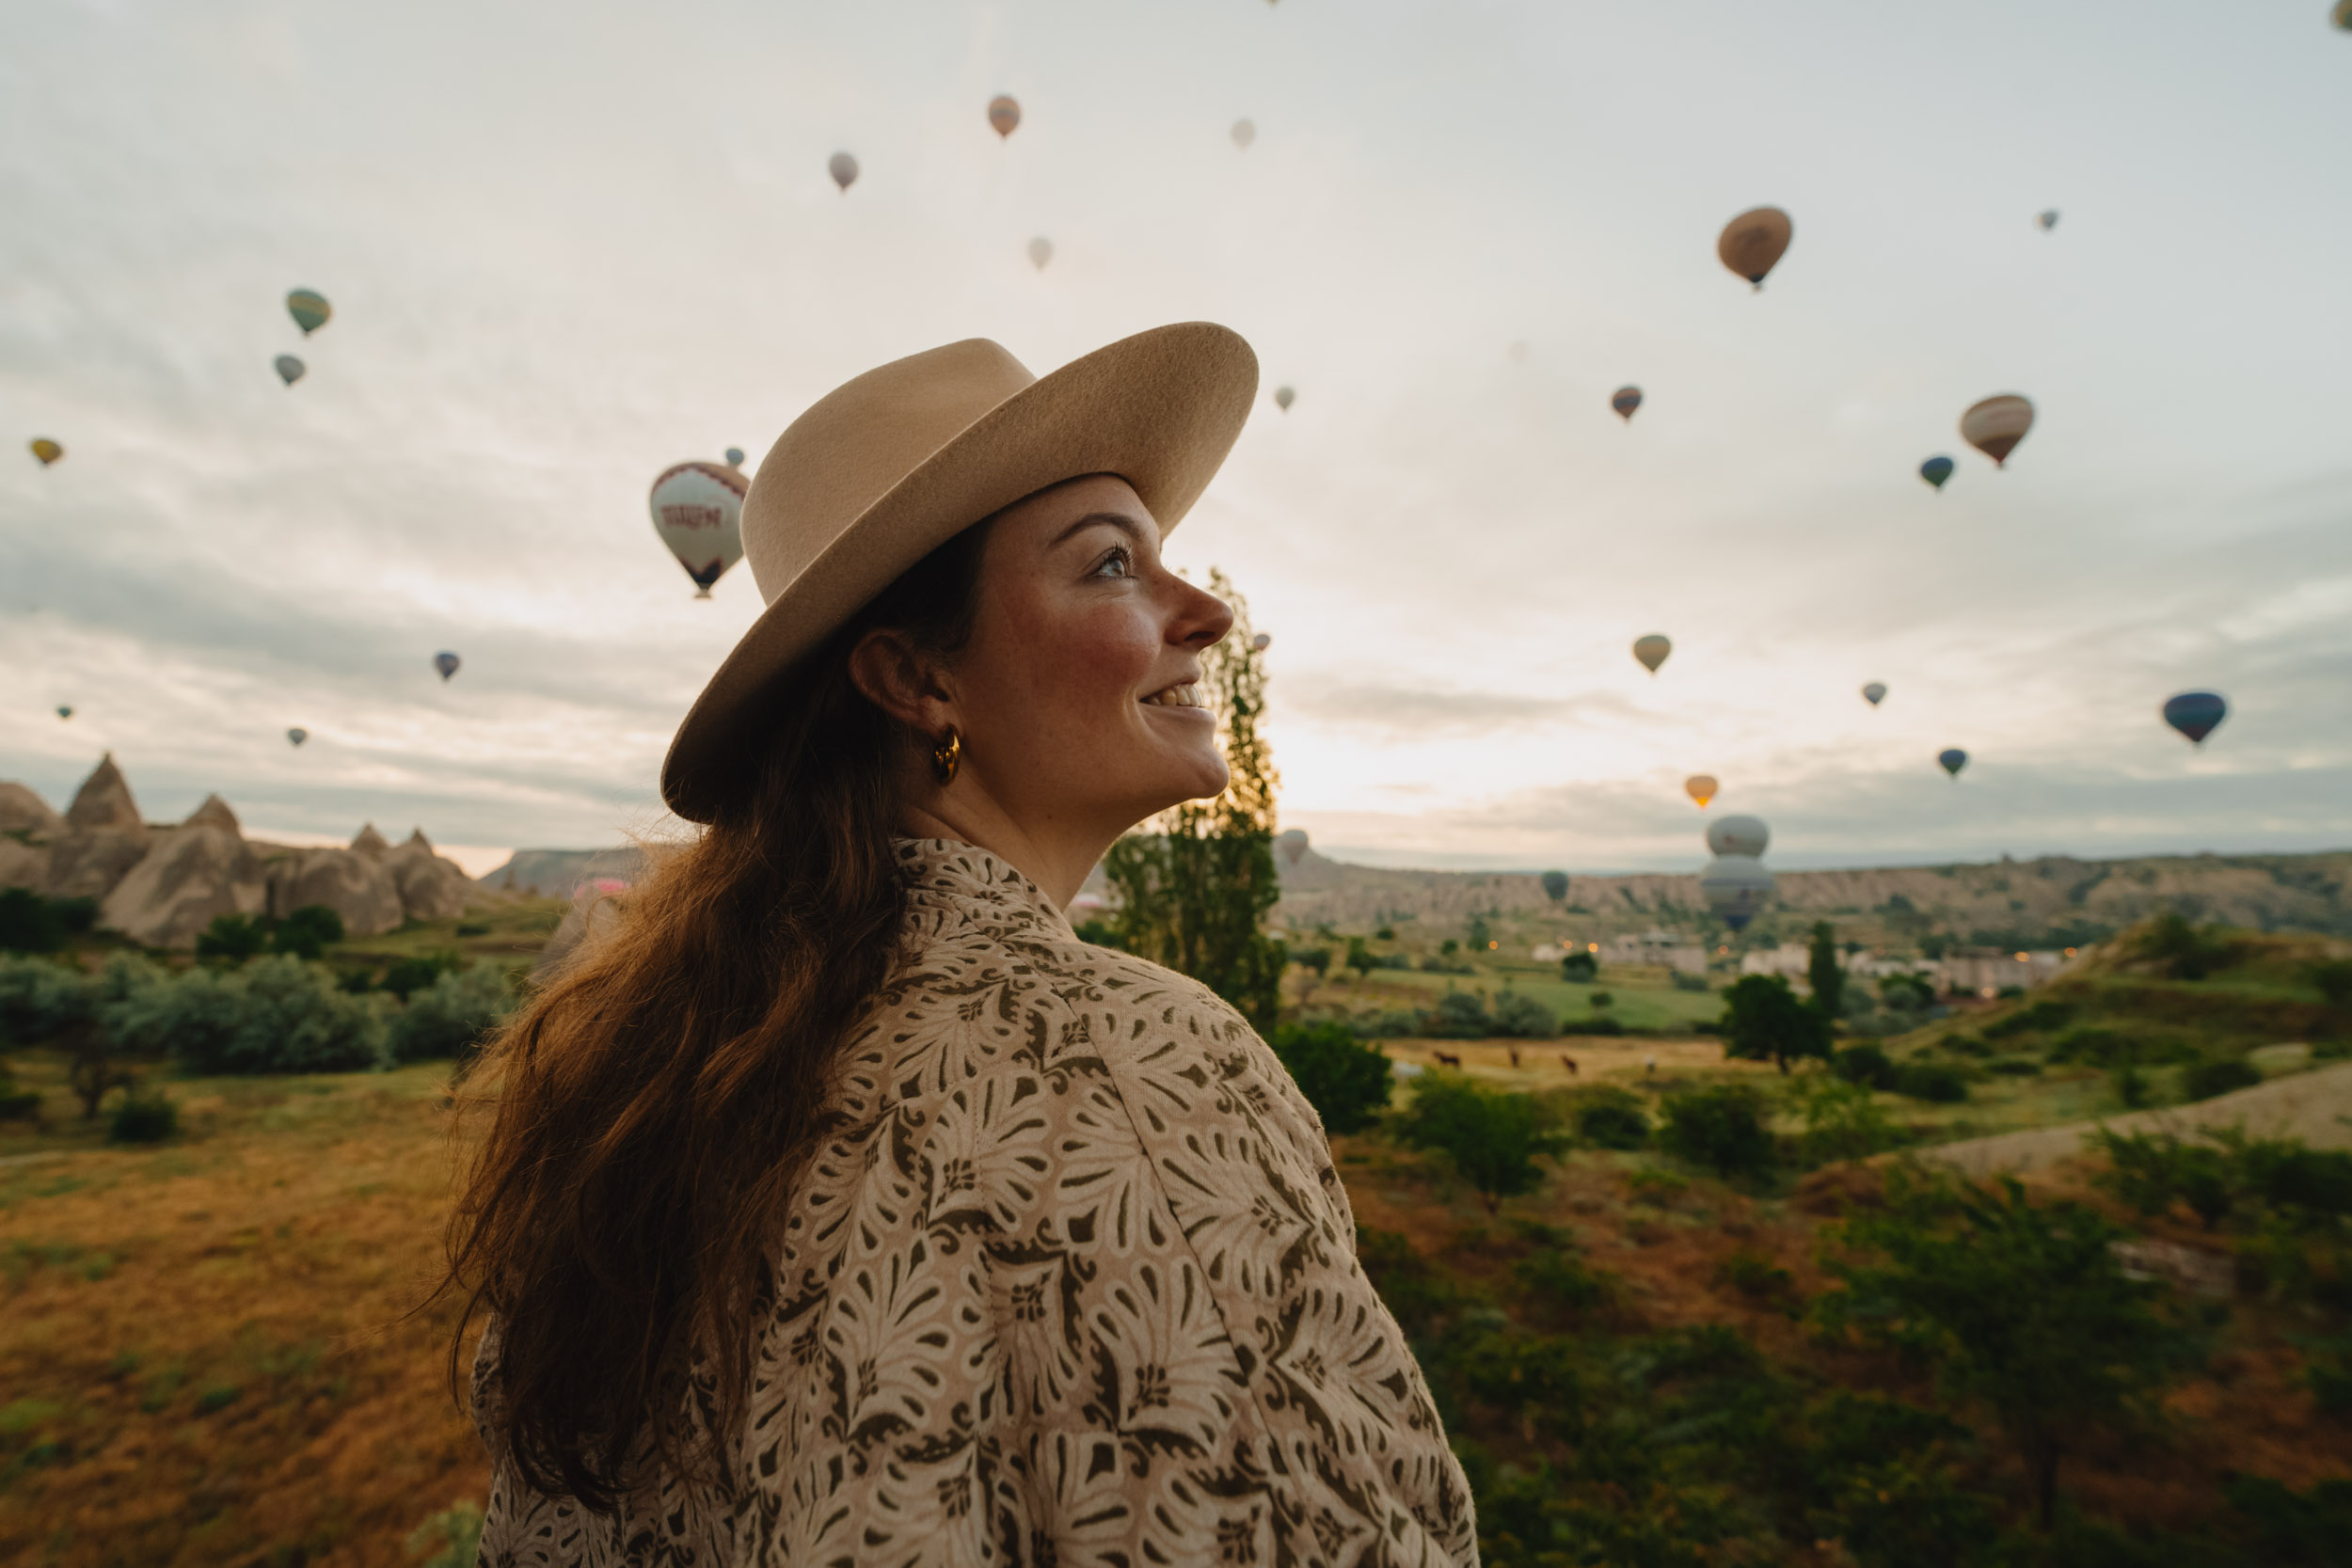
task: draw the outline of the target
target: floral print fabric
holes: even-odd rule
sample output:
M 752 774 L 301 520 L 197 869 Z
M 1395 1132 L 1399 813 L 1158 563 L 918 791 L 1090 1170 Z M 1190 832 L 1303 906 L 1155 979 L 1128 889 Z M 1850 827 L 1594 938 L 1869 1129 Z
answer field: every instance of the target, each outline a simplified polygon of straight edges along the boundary
M 483 1561 L 514 1564 L 932 1565 L 1450 1564 L 1477 1560 L 1469 1489 L 1401 1333 L 1357 1263 L 1352 1215 L 1315 1114 L 1248 1023 L 1203 987 L 1144 960 L 1081 942 L 1033 883 L 990 853 L 949 841 L 900 841 L 911 902 L 899 967 L 844 1051 L 830 1098 L 840 1122 L 813 1158 L 785 1226 L 771 1297 L 759 1304 L 755 1386 L 719 1488 L 660 1475 L 615 1518 L 531 1492 L 500 1465 L 483 1535 Z M 476 1362 L 477 1408 L 496 1398 L 496 1325 Z

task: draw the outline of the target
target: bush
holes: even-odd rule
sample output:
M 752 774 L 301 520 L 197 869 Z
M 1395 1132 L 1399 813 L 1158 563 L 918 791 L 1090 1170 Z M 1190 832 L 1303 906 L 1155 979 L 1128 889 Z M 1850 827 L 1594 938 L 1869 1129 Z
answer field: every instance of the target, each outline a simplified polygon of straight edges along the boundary
M 1331 963 L 1332 956 L 1328 948 L 1317 946 L 1293 950 L 1290 961 L 1321 976 L 1327 974 Z
M 1793 1101 L 1806 1126 L 1799 1144 L 1806 1166 L 1867 1158 L 1900 1145 L 1904 1136 L 1882 1113 L 1867 1085 L 1824 1075 L 1810 1075 L 1797 1081 Z
M 1863 1085 L 1874 1089 L 1889 1089 L 1893 1088 L 1896 1072 L 1895 1065 L 1883 1050 L 1875 1044 L 1863 1043 L 1838 1050 L 1832 1059 L 1831 1069 L 1836 1076 L 1849 1083 Z
M 1453 1038 L 1484 1038 L 1490 1033 L 1492 1021 L 1482 997 L 1475 993 L 1450 990 L 1440 996 L 1426 1026 L 1426 1031 L 1431 1037 Z
M 1773 1143 L 1766 1125 L 1761 1097 L 1746 1085 L 1729 1083 L 1666 1098 L 1663 1103 L 1663 1121 L 1657 1134 L 1658 1145 L 1671 1155 L 1726 1178 L 1757 1177 L 1769 1171 L 1773 1164 Z
M 1705 975 L 1692 974 L 1676 969 L 1669 974 L 1670 986 L 1674 990 L 1705 994 L 1712 989 Z
M 1563 980 L 1571 983 L 1590 983 L 1597 978 L 1598 965 L 1596 957 L 1588 951 L 1571 951 L 1563 958 L 1561 975 Z
M 410 992 L 405 1006 L 389 1021 L 389 1042 L 393 1060 L 401 1061 L 464 1056 L 514 1009 L 517 1002 L 502 970 L 486 964 L 460 973 L 442 973 L 430 986 Z
M 198 958 L 211 958 L 241 962 L 262 954 L 268 944 L 269 933 L 263 922 L 241 914 L 224 914 L 215 918 L 205 931 L 197 937 L 196 951 Z
M 272 951 L 311 960 L 320 959 L 326 945 L 344 941 L 345 927 L 341 916 L 332 909 L 323 905 L 311 905 L 296 909 L 277 924 L 271 934 Z
M 2074 1009 L 2067 1004 L 2052 1000 L 2044 1000 L 2014 1012 L 1984 1027 L 1982 1034 L 1987 1040 L 2001 1040 L 2026 1032 L 2057 1030 L 2072 1021 Z
M 2330 1006 L 2341 1007 L 2352 1004 L 2352 958 L 2336 958 L 2312 964 L 2306 970 L 2306 976 Z
M 178 1130 L 178 1102 L 162 1093 L 142 1094 L 135 1085 L 129 1089 L 114 1113 L 108 1128 L 108 1140 L 122 1143 L 158 1143 L 166 1140 Z
M 1650 1139 L 1650 1122 L 1641 1101 L 1629 1091 L 1607 1086 L 1584 1098 L 1574 1110 L 1572 1118 L 1576 1135 L 1584 1144 L 1605 1149 L 1632 1150 L 1645 1147 Z
M 2240 1089 L 2258 1085 L 2264 1082 L 2261 1071 L 2244 1057 L 2222 1056 L 2208 1058 L 2190 1064 L 2182 1074 L 2182 1090 L 2184 1099 L 2190 1101 L 2202 1101 Z
M 1347 1027 L 1330 1022 L 1283 1024 L 1276 1029 L 1269 1044 L 1321 1119 L 1327 1133 L 1349 1133 L 1368 1128 L 1390 1103 L 1395 1079 L 1386 1052 L 1360 1042 Z
M 2152 962 L 2169 977 L 2194 981 L 2230 964 L 2235 956 L 2231 943 L 2218 927 L 2196 928 L 2177 911 L 2168 910 L 2138 931 L 2129 945 L 2133 957 Z
M 0 888 L 0 950 L 24 954 L 51 953 L 65 945 L 65 927 L 48 900 L 29 889 L 19 887 Z
M 1506 989 L 1495 998 L 1491 1013 L 1490 1033 L 1498 1036 L 1524 1038 L 1549 1038 L 1559 1034 L 1559 1021 L 1549 1008 L 1533 997 Z
M 401 959 L 388 967 L 379 984 L 381 989 L 405 1001 L 414 990 L 433 985 L 440 975 L 457 971 L 462 960 L 454 953 L 436 952 Z
M 382 1016 L 371 1000 L 342 992 L 326 969 L 282 955 L 255 958 L 236 972 L 196 969 L 135 984 L 103 1009 L 112 1037 L 126 1050 L 170 1053 L 197 1073 L 326 1072 L 371 1069 L 386 1064 L 386 1031 Z
M 1534 1160 L 1564 1152 L 1570 1140 L 1553 1127 L 1549 1109 L 1531 1095 L 1492 1091 L 1457 1073 L 1425 1073 L 1418 1082 L 1410 1106 L 1396 1119 L 1398 1136 L 1407 1147 L 1438 1151 L 1479 1192 L 1490 1213 L 1497 1212 L 1502 1198 L 1534 1190 L 1543 1178 Z
M 1588 996 L 1588 1006 L 1597 1010 L 1604 1010 L 1613 1006 L 1614 998 L 1612 992 L 1604 990 L 1595 990 Z
M 0 958 L 0 1038 L 18 1046 L 46 1043 L 92 1016 L 97 994 L 92 977 L 77 968 L 50 959 L 31 958 Z
M 1561 1021 L 1559 1027 L 1561 1034 L 1582 1037 L 1613 1037 L 1623 1036 L 1628 1032 L 1621 1021 L 1612 1015 L 1602 1014 L 1581 1019 L 1573 1018 Z
M 1914 1060 L 1899 1064 L 1895 1069 L 1892 1088 L 1897 1094 L 1928 1102 L 1949 1104 L 1968 1100 L 1967 1083 L 1959 1069 L 1945 1064 Z

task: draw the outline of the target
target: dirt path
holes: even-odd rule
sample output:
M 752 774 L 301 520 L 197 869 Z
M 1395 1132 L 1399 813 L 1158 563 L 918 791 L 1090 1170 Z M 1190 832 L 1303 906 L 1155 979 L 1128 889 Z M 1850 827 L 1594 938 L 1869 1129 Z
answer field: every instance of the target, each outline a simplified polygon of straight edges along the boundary
M 1970 1176 L 2029 1171 L 2081 1154 L 2085 1135 L 2101 1126 L 2122 1132 L 2167 1131 L 2185 1136 L 2207 1127 L 2241 1126 L 2249 1135 L 2296 1137 L 2314 1148 L 2352 1148 L 2352 1063 L 2288 1076 L 2194 1104 L 1966 1140 L 1921 1149 L 1919 1157 L 1951 1166 Z

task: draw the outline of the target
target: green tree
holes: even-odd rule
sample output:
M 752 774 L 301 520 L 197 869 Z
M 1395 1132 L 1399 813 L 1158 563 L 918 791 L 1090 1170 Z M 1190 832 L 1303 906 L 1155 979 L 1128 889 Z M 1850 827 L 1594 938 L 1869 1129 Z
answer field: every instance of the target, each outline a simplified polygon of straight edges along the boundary
M 1598 967 L 1597 958 L 1589 951 L 1576 950 L 1567 953 L 1562 960 L 1562 979 L 1570 983 L 1590 983 L 1596 979 Z
M 204 932 L 199 934 L 196 944 L 197 955 L 200 958 L 218 958 L 240 963 L 260 954 L 268 946 L 269 931 L 263 923 L 248 916 L 238 914 L 224 914 L 215 918 Z
M 1550 1111 L 1532 1095 L 1490 1090 L 1455 1072 L 1425 1073 L 1419 1081 L 1410 1104 L 1397 1123 L 1399 1138 L 1408 1147 L 1438 1151 L 1479 1193 L 1490 1214 L 1497 1212 L 1503 1198 L 1533 1191 L 1541 1183 L 1542 1172 L 1534 1160 L 1564 1153 L 1572 1140 L 1555 1126 Z
M 1540 881 L 1545 894 L 1550 901 L 1556 904 L 1564 901 L 1569 886 L 1569 879 L 1564 871 L 1550 870 L 1541 874 Z
M 1666 1097 L 1661 1107 L 1663 1117 L 1656 1141 L 1666 1152 L 1727 1179 L 1761 1177 L 1772 1168 L 1775 1148 L 1765 1119 L 1765 1105 L 1749 1085 L 1734 1082 Z
M 2127 1234 L 2093 1211 L 2072 1202 L 2034 1205 L 2017 1181 L 2005 1178 L 1999 1186 L 1947 1189 L 1897 1182 L 1885 1210 L 1847 1222 L 1840 1235 L 1858 1256 L 1830 1264 L 1846 1287 L 1823 1298 L 1817 1309 L 1832 1328 L 1907 1351 L 1933 1367 L 1950 1395 L 1982 1402 L 2024 1463 L 2034 1511 L 2045 1532 L 2054 1522 L 2062 1459 L 2094 1433 L 2123 1426 L 2153 1409 L 2165 1384 L 2193 1361 L 2195 1338 L 2157 1309 L 2158 1287 L 2125 1277 L 2111 1248 Z
M 1226 789 L 1213 800 L 1186 802 L 1161 816 L 1152 831 L 1124 835 L 1104 859 L 1104 874 L 1120 896 L 1117 933 L 1125 949 L 1197 978 L 1226 1000 L 1261 1030 L 1272 1028 L 1279 1009 L 1285 948 L 1263 929 L 1264 915 L 1280 895 L 1272 844 L 1278 780 L 1267 741 L 1259 729 L 1265 709 L 1265 670 L 1254 647 L 1247 603 L 1219 571 L 1211 570 L 1209 588 L 1231 607 L 1235 620 L 1227 637 L 1202 654 L 1203 677 L 1230 774 Z
M 270 944 L 272 951 L 315 961 L 321 958 L 326 946 L 343 941 L 346 933 L 342 917 L 330 907 L 313 904 L 296 909 L 278 923 L 271 933 Z
M 1489 943 L 1495 940 L 1487 921 L 1482 916 L 1473 916 L 1469 924 L 1467 934 L 1469 947 L 1474 955 L 1482 955 L 1488 950 Z
M 1358 1039 L 1345 1026 L 1329 1022 L 1281 1025 L 1275 1030 L 1268 1043 L 1320 1117 L 1327 1133 L 1357 1132 L 1370 1126 L 1390 1103 L 1393 1085 L 1392 1065 L 1383 1050 Z
M 1825 1022 L 1836 1021 L 1840 1015 L 1845 976 L 1832 926 L 1825 921 L 1815 924 L 1810 945 L 1807 975 L 1812 990 L 1815 1008 Z
M 1797 998 L 1784 978 L 1779 976 L 1745 975 L 1725 990 L 1726 1008 L 1723 1024 L 1727 1056 L 1751 1060 L 1772 1060 L 1786 1075 L 1792 1061 L 1808 1057 L 1827 1059 L 1832 1046 L 1827 1019 Z
M 0 950 L 24 954 L 53 953 L 65 944 L 66 929 L 48 901 L 31 890 L 20 887 L 0 889 Z

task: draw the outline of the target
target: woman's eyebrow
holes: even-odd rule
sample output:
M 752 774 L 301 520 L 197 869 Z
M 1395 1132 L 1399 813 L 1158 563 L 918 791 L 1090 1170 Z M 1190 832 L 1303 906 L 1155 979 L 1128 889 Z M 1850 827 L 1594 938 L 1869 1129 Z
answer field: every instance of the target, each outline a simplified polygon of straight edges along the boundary
M 1053 539 L 1048 548 L 1057 547 L 1091 526 L 1107 525 L 1125 532 L 1138 545 L 1149 544 L 1140 525 L 1133 518 L 1125 515 L 1112 512 L 1097 512 L 1083 516 L 1070 525 Z

